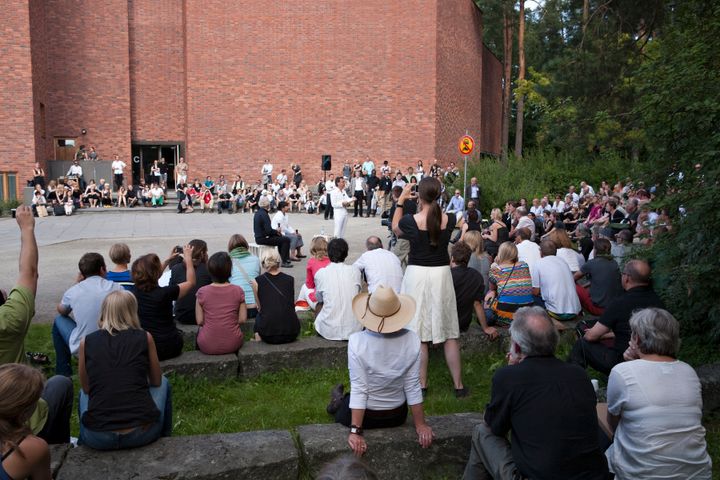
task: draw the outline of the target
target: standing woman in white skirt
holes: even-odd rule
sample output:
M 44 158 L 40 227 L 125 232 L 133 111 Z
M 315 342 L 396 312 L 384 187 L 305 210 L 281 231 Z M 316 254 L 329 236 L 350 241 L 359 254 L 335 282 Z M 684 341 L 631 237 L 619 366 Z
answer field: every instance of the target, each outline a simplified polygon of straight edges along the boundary
M 440 181 L 431 177 L 424 177 L 418 185 L 417 193 L 413 192 L 413 185 L 407 183 L 398 199 L 392 222 L 393 231 L 400 238 L 406 239 L 411 243 L 408 264 L 402 284 L 401 293 L 413 296 L 417 306 L 414 318 L 407 327 L 416 332 L 422 341 L 420 382 L 424 393 L 427 388 L 428 343 L 439 344 L 444 343 L 445 358 L 453 380 L 456 397 L 467 397 L 468 391 L 463 385 L 461 375 L 461 362 L 458 339 L 459 335 L 459 328 L 455 294 L 451 273 L 448 246 L 450 238 L 456 223 L 456 215 L 443 213 L 437 203 L 441 190 Z M 404 201 L 418 197 L 418 214 L 412 215 L 403 213 Z

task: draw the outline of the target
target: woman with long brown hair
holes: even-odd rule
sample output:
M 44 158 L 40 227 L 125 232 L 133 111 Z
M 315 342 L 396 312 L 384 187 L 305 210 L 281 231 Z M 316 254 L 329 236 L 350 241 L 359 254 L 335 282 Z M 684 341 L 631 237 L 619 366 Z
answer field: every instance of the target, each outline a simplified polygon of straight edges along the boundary
M 42 393 L 44 380 L 42 373 L 31 367 L 19 364 L 4 364 L 0 368 L 0 479 L 13 479 L 18 480 L 31 477 L 35 479 L 51 479 L 49 448 L 45 440 L 33 435 L 27 423 L 34 411 Z
M 405 185 L 396 205 L 396 209 L 392 221 L 393 232 L 400 238 L 408 239 L 410 246 L 409 261 L 400 291 L 413 297 L 417 305 L 415 315 L 408 328 L 417 332 L 422 342 L 420 382 L 424 392 L 427 388 L 428 344 L 444 344 L 445 358 L 453 380 L 456 397 L 465 397 L 469 392 L 463 385 L 461 377 L 461 363 L 458 340 L 459 329 L 455 295 L 450 267 L 448 248 L 449 240 L 456 223 L 456 215 L 443 213 L 437 201 L 441 193 L 441 184 L 436 178 L 426 177 L 419 182 L 417 193 L 413 192 L 412 184 Z M 404 201 L 418 199 L 418 213 L 412 215 L 403 213 Z

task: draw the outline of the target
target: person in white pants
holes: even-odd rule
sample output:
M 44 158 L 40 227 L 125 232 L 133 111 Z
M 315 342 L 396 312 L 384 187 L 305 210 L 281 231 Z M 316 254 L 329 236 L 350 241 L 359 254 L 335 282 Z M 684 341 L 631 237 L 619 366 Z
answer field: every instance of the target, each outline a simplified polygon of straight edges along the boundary
M 354 198 L 350 198 L 345 191 L 346 183 L 344 177 L 336 177 L 335 182 L 336 188 L 330 193 L 331 204 L 333 208 L 334 220 L 334 238 L 343 238 L 347 221 L 347 207 L 351 205 L 355 200 Z

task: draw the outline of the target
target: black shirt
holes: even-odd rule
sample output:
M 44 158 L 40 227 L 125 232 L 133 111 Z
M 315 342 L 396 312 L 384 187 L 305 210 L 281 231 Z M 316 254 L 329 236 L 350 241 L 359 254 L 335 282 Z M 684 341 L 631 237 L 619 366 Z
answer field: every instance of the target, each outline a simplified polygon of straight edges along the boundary
M 178 299 L 179 292 L 179 288 L 176 284 L 164 287 L 157 287 L 150 291 L 143 291 L 136 288 L 132 291 L 138 300 L 138 314 L 142 328 L 151 334 L 156 344 L 174 343 L 177 335 L 177 329 L 173 320 L 173 309 L 172 302 Z
M 589 256 L 592 251 L 594 247 L 594 243 L 590 237 L 584 237 L 579 240 L 580 252 L 584 257 L 587 262 Z
M 379 186 L 381 191 L 388 193 L 390 193 L 392 189 L 392 184 L 393 182 L 391 178 L 382 176 L 379 181 Z
M 264 208 L 259 208 L 257 212 L 255 213 L 253 221 L 254 234 L 256 241 L 271 237 L 279 236 L 278 232 L 272 228 L 271 221 L 268 211 Z
M 462 266 L 456 266 L 451 269 L 452 278 L 455 291 L 460 331 L 467 331 L 471 323 L 474 309 L 474 301 L 484 301 L 484 282 L 481 274 L 475 269 Z
M 493 377 L 491 399 L 486 409 L 484 418 L 494 435 L 505 437 L 511 429 L 511 445 L 513 460 L 524 477 L 536 479 L 593 480 L 605 479 L 608 471 L 606 459 L 598 444 L 598 428 L 595 393 L 586 373 L 581 367 L 563 362 L 552 356 L 544 357 L 527 357 L 520 364 L 500 368 Z
M 255 323 L 255 331 L 262 336 L 297 336 L 300 331 L 300 324 L 294 308 L 294 278 L 281 272 L 276 275 L 265 273 L 255 278 L 258 286 L 258 302 L 262 308 L 257 315 Z
M 89 383 L 89 399 L 88 410 L 83 414 L 82 423 L 88 428 L 98 431 L 111 431 L 141 426 L 157 421 L 160 414 L 153 401 L 149 391 L 148 377 L 149 369 L 148 343 L 147 334 L 144 330 L 130 329 L 117 332 L 113 336 L 104 330 L 95 331 L 85 337 L 85 360 Z
M 374 190 L 379 186 L 380 180 L 376 175 L 369 175 L 367 179 L 367 186 L 369 190 L 370 191 Z
M 621 356 L 628 347 L 631 331 L 629 324 L 629 320 L 634 311 L 650 307 L 665 308 L 663 302 L 650 286 L 639 286 L 626 291 L 610 303 L 598 320 L 598 322 L 611 329 L 615 336 L 613 349 Z
M 580 271 L 585 274 L 590 278 L 590 295 L 593 303 L 598 306 L 605 308 L 616 298 L 623 293 L 621 281 L 621 276 L 618 265 L 612 257 L 604 256 L 598 256 L 580 266 Z
M 400 238 L 408 239 L 410 243 L 410 249 L 408 265 L 429 266 L 442 266 L 449 265 L 450 261 L 448 251 L 448 246 L 451 234 L 456 224 L 456 219 L 455 215 L 451 213 L 447 214 L 448 218 L 447 224 L 445 229 L 441 230 L 438 245 L 434 247 L 430 245 L 430 241 L 428 231 L 419 229 L 413 215 L 407 213 L 399 220 L 399 227 L 403 233 Z
M 212 281 L 205 263 L 202 263 L 195 266 L 195 270 L 196 282 L 194 287 L 183 297 L 176 301 L 174 310 L 175 320 L 182 324 L 191 325 L 196 325 L 196 319 L 195 314 L 196 294 L 199 288 L 211 284 Z M 179 285 L 187 280 L 185 264 L 181 262 L 175 265 L 171 269 L 171 275 L 169 285 Z

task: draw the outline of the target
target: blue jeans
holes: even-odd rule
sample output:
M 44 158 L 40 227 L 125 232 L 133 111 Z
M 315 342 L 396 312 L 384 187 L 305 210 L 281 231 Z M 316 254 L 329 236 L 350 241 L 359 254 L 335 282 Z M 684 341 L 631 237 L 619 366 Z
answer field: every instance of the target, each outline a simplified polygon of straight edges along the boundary
M 72 357 L 69 345 L 71 335 L 73 331 L 77 326 L 76 322 L 68 316 L 58 315 L 54 321 L 52 329 L 52 336 L 56 359 L 56 365 L 55 374 L 68 377 L 72 376 L 71 358 Z
M 110 431 L 94 431 L 83 426 L 82 418 L 88 407 L 89 397 L 81 389 L 79 401 L 80 434 L 78 444 L 85 445 L 97 450 L 114 450 L 144 446 L 155 441 L 161 437 L 170 436 L 172 432 L 172 403 L 171 388 L 167 379 L 163 375 L 161 385 L 157 387 L 150 387 L 150 393 L 154 403 L 160 412 L 160 416 L 158 420 L 147 428 L 141 426 L 127 433 L 118 433 Z

